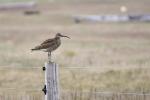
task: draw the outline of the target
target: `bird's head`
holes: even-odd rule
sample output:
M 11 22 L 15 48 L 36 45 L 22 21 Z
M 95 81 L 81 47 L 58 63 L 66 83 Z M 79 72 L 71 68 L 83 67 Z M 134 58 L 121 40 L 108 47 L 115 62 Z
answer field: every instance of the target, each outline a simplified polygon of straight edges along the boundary
M 58 33 L 57 32 L 56 37 L 65 37 L 70 39 L 70 37 L 60 34 L 62 33 Z

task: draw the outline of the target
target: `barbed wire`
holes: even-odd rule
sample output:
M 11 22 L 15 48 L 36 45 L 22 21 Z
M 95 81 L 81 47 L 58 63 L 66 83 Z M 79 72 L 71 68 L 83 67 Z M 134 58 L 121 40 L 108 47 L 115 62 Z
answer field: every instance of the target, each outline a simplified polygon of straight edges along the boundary
M 14 69 L 41 69 L 45 66 L 41 67 L 1 67 L 0 70 Z M 100 67 L 58 67 L 61 69 L 83 69 L 84 70 L 91 69 L 95 68 L 93 69 L 100 69 Z
M 72 91 L 68 90 L 70 91 L 66 90 L 61 90 L 60 93 L 69 93 L 67 94 L 71 93 L 71 94 L 75 93 L 79 93 L 80 95 L 80 93 L 85 94 L 90 94 L 88 93 L 95 94 L 107 94 L 105 95 L 110 94 L 127 95 L 149 95 L 150 97 L 150 93 L 144 92 L 120 92 L 106 91 L 84 91 L 74 90 Z M 6 91 L 15 91 L 13 90 L 18 91 L 16 90 L 21 91 L 34 91 L 37 92 L 35 91 L 40 92 L 41 91 L 42 93 L 42 88 L 35 89 L 31 88 L 27 89 L 15 88 L 0 88 L 1 91 L 5 90 Z
M 81 70 L 93 71 L 97 71 L 98 69 L 102 69 L 101 72 L 109 70 L 112 70 L 112 68 L 108 68 L 98 67 L 59 67 L 59 69 L 64 70 L 78 70 L 83 71 Z M 0 67 L 0 71 L 7 70 L 32 70 L 30 69 L 35 70 L 43 70 L 44 65 L 43 67 Z M 143 67 L 143 69 L 150 69 L 147 67 Z M 114 71 L 116 69 L 115 67 Z
M 74 90 L 76 91 L 61 91 L 64 93 L 82 93 L 89 94 L 87 93 L 96 94 L 115 94 L 122 95 L 120 94 L 133 95 L 149 95 L 150 97 L 150 93 L 144 92 L 119 92 L 105 91 L 78 91 Z
M 13 90 L 18 91 L 16 90 L 20 91 L 18 90 L 23 91 L 42 91 L 42 88 L 35 89 L 31 88 L 26 89 L 18 88 L 0 88 L 0 91 L 15 91 Z

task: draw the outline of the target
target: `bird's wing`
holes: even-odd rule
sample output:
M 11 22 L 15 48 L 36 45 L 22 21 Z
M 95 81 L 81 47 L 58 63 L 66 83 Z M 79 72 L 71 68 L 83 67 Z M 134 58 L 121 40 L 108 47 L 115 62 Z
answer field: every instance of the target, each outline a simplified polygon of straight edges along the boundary
M 37 50 L 46 49 L 53 46 L 55 43 L 56 42 L 50 42 L 46 43 L 39 45 L 32 49 L 33 50 Z
M 41 45 L 49 43 L 55 40 L 53 39 L 49 39 L 45 40 L 45 41 L 41 43 Z
M 53 37 L 52 39 L 48 39 L 43 42 L 39 45 L 32 49 L 30 50 L 37 50 L 46 49 L 53 46 L 55 43 L 55 39 Z

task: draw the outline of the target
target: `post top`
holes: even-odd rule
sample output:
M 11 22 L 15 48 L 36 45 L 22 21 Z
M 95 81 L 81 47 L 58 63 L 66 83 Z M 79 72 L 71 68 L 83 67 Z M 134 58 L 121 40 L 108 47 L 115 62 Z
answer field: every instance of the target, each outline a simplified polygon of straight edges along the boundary
M 51 62 L 47 61 L 49 62 L 45 62 L 45 65 L 52 65 L 50 64 L 54 65 L 52 64 L 56 65 L 56 63 L 55 62 Z

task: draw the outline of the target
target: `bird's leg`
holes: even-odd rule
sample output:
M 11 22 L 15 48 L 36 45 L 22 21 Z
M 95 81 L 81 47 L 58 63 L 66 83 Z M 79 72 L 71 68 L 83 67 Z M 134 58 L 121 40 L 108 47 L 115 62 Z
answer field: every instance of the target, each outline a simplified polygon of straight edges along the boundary
M 51 52 L 48 52 L 48 62 L 51 62 Z

